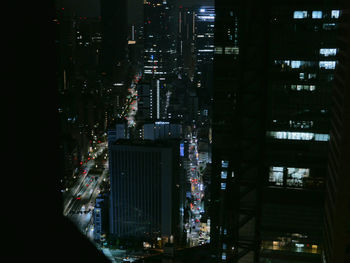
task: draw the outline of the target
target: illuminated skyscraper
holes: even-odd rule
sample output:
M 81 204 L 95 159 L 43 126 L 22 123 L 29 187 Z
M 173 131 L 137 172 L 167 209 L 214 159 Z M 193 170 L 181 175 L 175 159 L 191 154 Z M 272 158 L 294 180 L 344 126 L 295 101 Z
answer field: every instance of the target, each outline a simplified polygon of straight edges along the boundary
M 199 105 L 201 116 L 206 115 L 204 118 L 208 116 L 208 112 L 211 112 L 210 106 L 212 101 L 213 77 L 214 42 L 214 32 L 215 10 L 214 6 L 201 6 L 194 8 L 194 41 L 195 65 L 195 69 L 194 82 L 196 87 L 199 100 Z
M 214 77 L 213 134 L 213 153 L 211 241 L 220 260 L 238 262 L 277 262 L 288 262 L 292 259 L 298 262 L 319 262 L 322 248 L 322 222 L 324 187 L 324 180 L 326 176 L 327 147 L 329 138 L 329 120 L 330 94 L 334 72 L 337 62 L 337 48 L 335 40 L 336 29 L 340 13 L 337 8 L 327 8 L 323 5 L 307 1 L 303 4 L 298 4 L 294 1 L 265 3 L 261 1 L 232 1 L 216 0 Z
M 144 56 L 144 68 L 143 73 L 146 78 L 156 78 L 164 81 L 170 74 L 174 72 L 176 60 L 175 61 L 176 48 L 175 21 L 174 21 L 172 1 L 154 0 L 144 1 Z

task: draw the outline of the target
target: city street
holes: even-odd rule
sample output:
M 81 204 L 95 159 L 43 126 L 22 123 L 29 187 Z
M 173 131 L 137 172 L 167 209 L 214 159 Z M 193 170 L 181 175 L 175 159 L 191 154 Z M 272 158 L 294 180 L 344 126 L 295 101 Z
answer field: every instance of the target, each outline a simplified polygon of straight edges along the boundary
M 201 222 L 201 215 L 204 211 L 204 205 L 203 201 L 204 193 L 204 188 L 202 176 L 200 172 L 200 167 L 206 164 L 199 159 L 198 148 L 198 143 L 197 134 L 195 130 L 193 132 L 187 135 L 189 142 L 188 150 L 189 154 L 189 162 L 188 171 L 190 176 L 189 178 L 191 185 L 191 204 L 190 202 L 191 215 L 189 220 L 190 221 L 186 223 L 185 227 L 187 231 L 187 239 L 191 247 L 200 245 L 209 242 L 209 231 L 208 222 Z
M 66 192 L 64 199 L 64 215 L 67 216 L 74 222 L 81 232 L 88 236 L 92 241 L 93 237 L 93 225 L 92 214 L 94 207 L 96 198 L 100 191 L 99 186 L 104 179 L 105 181 L 108 176 L 108 172 L 107 169 L 103 169 L 97 170 L 92 168 L 96 168 L 95 159 L 101 155 L 107 147 L 107 143 L 101 143 L 95 148 L 97 149 L 90 154 L 94 157 L 87 161 L 83 168 L 82 172 L 78 175 L 79 177 L 74 186 Z M 95 172 L 100 170 L 100 173 Z M 94 173 L 90 172 L 94 170 Z
M 95 146 L 96 150 L 89 154 L 93 157 L 91 157 L 90 160 L 86 160 L 86 163 L 82 165 L 82 173 L 79 173 L 77 182 L 75 183 L 73 187 L 67 190 L 69 191 L 64 192 L 63 196 L 64 200 L 63 205 L 63 213 L 66 217 L 72 205 L 72 202 L 77 196 L 82 194 L 85 190 L 84 185 L 88 185 L 87 184 L 90 179 L 88 175 L 91 168 L 95 167 L 95 162 L 94 160 L 102 154 L 107 148 L 107 144 L 108 143 L 104 142 L 99 144 L 96 147 Z
M 97 164 L 95 160 L 103 154 L 108 146 L 106 141 L 98 144 L 89 153 L 89 157 L 82 166 L 82 172 L 78 173 L 78 178 L 74 186 L 63 193 L 64 197 L 63 211 L 65 216 L 69 217 L 75 224 L 81 232 L 87 236 L 93 242 L 94 234 L 93 212 L 96 199 L 100 191 L 99 187 L 102 181 L 107 180 L 109 175 L 107 165 L 109 160 L 106 160 L 106 166 L 95 169 Z M 122 114 L 128 121 L 128 127 L 135 125 L 134 117 L 135 117 L 137 110 L 137 98 L 136 81 L 133 81 L 129 89 L 129 95 Z
M 127 106 L 128 108 L 128 113 L 126 117 L 126 118 L 128 122 L 128 127 L 134 126 L 136 125 L 135 120 L 135 116 L 137 112 L 137 95 L 136 84 L 133 82 L 128 90 L 130 94 L 129 97 L 129 102 Z

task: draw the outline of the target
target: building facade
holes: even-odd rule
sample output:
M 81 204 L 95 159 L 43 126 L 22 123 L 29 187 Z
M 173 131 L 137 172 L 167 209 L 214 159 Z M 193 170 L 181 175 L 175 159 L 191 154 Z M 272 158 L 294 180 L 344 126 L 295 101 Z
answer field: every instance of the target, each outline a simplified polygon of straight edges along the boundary
M 176 42 L 175 27 L 173 1 L 153 0 L 144 1 L 144 21 L 143 32 L 144 36 L 143 40 L 144 48 L 144 67 L 143 73 L 146 79 L 155 78 L 164 81 L 174 71 L 176 63 Z
M 296 1 L 261 3 L 257 1 L 216 1 L 214 76 L 212 204 L 211 239 L 219 260 L 238 262 L 319 262 L 322 249 L 322 222 L 324 187 L 329 136 L 329 119 L 330 95 L 334 71 L 337 64 L 337 48 L 335 40 L 336 29 L 340 14 L 339 9 L 309 1 L 302 3 Z
M 172 236 L 177 239 L 179 223 L 179 196 L 178 167 L 179 149 L 168 144 L 158 142 L 142 141 L 118 140 L 109 146 L 111 192 L 110 193 L 110 234 L 118 238 L 129 237 L 150 239 L 155 238 L 161 238 L 166 239 Z
M 350 131 L 350 96 L 349 92 L 350 88 L 349 74 L 350 70 L 350 55 L 349 51 L 350 41 L 350 10 L 343 8 L 341 12 L 338 35 L 339 51 L 338 59 L 339 63 L 335 73 L 334 83 L 332 93 L 331 122 L 330 139 L 328 161 L 328 173 L 325 190 L 326 191 L 325 200 L 324 227 L 324 248 L 322 256 L 322 262 L 350 262 L 350 230 L 349 226 L 350 216 L 350 179 L 349 175 L 350 169 L 349 135 Z
M 182 126 L 181 124 L 169 123 L 171 122 L 158 121 L 160 122 L 150 123 L 145 123 L 143 126 L 143 139 L 149 140 L 168 139 L 176 138 L 178 139 L 182 138 Z

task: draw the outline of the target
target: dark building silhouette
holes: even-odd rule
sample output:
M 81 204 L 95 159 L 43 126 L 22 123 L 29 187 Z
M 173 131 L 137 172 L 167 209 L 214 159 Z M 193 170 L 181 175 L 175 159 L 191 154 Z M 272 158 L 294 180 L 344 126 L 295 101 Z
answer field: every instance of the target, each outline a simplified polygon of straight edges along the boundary
M 331 88 L 337 61 L 338 48 L 336 41 L 336 31 L 341 13 L 336 5 L 331 6 L 311 1 L 272 1 L 268 3 L 260 1 L 219 1 L 215 2 L 216 19 L 215 26 L 213 132 L 213 164 L 211 200 L 211 240 L 214 251 L 219 260 L 237 262 L 320 262 L 323 243 L 322 230 L 323 203 L 329 135 L 329 117 Z
M 350 136 L 350 82 L 349 78 L 350 74 L 350 54 L 349 50 L 350 44 L 350 9 L 343 9 L 339 24 L 338 45 L 339 47 L 338 66 L 336 70 L 332 94 L 332 100 L 330 140 L 328 160 L 328 176 L 326 184 L 325 209 L 324 222 L 324 249 L 323 262 L 350 262 L 350 229 L 349 225 L 350 219 L 350 154 Z
M 123 140 L 121 139 L 109 144 L 109 163 L 111 188 L 110 199 L 110 235 L 120 238 L 124 238 L 131 237 L 147 241 L 157 238 L 161 238 L 166 241 L 170 241 L 172 235 L 176 241 L 179 231 L 180 218 L 179 213 L 179 143 L 174 141 L 173 143 L 156 141 L 154 142 L 146 140 L 141 141 Z
M 101 5 L 101 13 L 102 35 L 102 55 L 101 59 L 102 67 L 102 71 L 108 74 L 112 74 L 113 70 L 120 63 L 126 58 L 127 46 L 127 32 L 128 28 L 127 13 L 127 0 L 103 0 L 100 1 Z

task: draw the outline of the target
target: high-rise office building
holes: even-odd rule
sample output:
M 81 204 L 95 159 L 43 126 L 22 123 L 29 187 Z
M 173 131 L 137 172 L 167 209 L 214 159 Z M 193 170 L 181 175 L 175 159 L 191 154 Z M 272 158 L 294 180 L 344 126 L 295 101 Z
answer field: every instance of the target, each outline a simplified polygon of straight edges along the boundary
M 213 151 L 211 241 L 219 259 L 238 262 L 290 262 L 319 261 L 322 248 L 322 222 L 324 181 L 326 174 L 327 147 L 329 138 L 329 119 L 330 93 L 338 51 L 335 40 L 335 34 L 340 13 L 338 9 L 308 1 L 302 4 L 295 1 L 263 3 L 259 1 L 216 1 L 214 77 L 213 134 Z
M 144 47 L 144 68 L 143 73 L 146 78 L 156 78 L 164 81 L 169 74 L 174 73 L 176 59 L 176 45 L 175 24 L 173 12 L 174 12 L 172 1 L 154 0 L 144 1 L 144 24 L 143 29 L 144 37 L 143 41 Z
M 150 140 L 166 139 L 170 139 L 174 138 L 179 139 L 182 137 L 182 125 L 180 124 L 173 123 L 161 121 L 157 121 L 159 122 L 151 123 L 145 123 L 143 126 L 143 139 Z
M 179 72 L 191 81 L 186 90 L 188 94 L 185 99 L 188 107 L 187 121 L 192 122 L 198 120 L 203 123 L 208 119 L 211 104 L 213 81 L 212 77 L 213 67 L 214 45 L 214 29 L 215 13 L 214 6 L 180 6 L 178 14 L 178 42 L 177 40 L 178 64 Z
M 214 33 L 215 11 L 214 6 L 201 6 L 193 8 L 194 16 L 194 30 L 195 34 L 194 37 L 195 69 L 194 82 L 197 92 L 199 100 L 199 109 L 202 120 L 208 118 L 208 114 L 211 110 L 210 106 L 212 101 L 213 77 L 214 42 Z
M 292 4 L 274 4 L 270 11 L 269 54 L 269 63 L 266 118 L 265 161 L 264 165 L 268 172 L 268 184 L 264 186 L 263 195 L 262 213 L 260 229 L 262 246 L 260 257 L 267 262 L 272 259 L 292 257 L 300 261 L 318 261 L 323 248 L 322 231 L 322 225 L 323 203 L 329 135 L 329 114 L 331 102 L 330 97 L 337 57 L 336 29 L 340 13 L 337 10 L 314 4 L 297 6 Z M 302 38 L 304 43 L 299 43 Z
M 350 179 L 349 175 L 350 171 L 350 143 L 349 139 L 350 129 L 350 82 L 349 78 L 350 68 L 350 54 L 349 50 L 350 42 L 350 9 L 344 9 L 340 18 L 339 24 L 338 41 L 339 51 L 338 60 L 339 62 L 335 74 L 334 83 L 332 91 L 332 100 L 330 140 L 328 160 L 328 175 L 326 183 L 325 209 L 324 218 L 324 249 L 322 259 L 322 263 L 337 262 L 350 262 L 350 229 L 349 225 L 350 219 Z
M 160 120 L 164 115 L 165 100 L 164 102 L 166 83 L 159 79 L 153 78 L 151 79 L 147 79 L 143 80 L 137 85 L 138 95 L 138 113 L 137 117 L 141 120 Z
M 196 75 L 202 75 L 202 69 L 208 65 L 212 65 L 214 49 L 214 28 L 215 14 L 215 10 L 214 6 L 201 6 L 193 8 L 194 16 L 194 25 L 193 23 L 194 31 L 194 41 L 196 61 L 197 70 Z M 204 74 L 207 72 L 203 72 L 203 76 Z
M 159 237 L 168 240 L 173 236 L 174 240 L 178 240 L 178 236 L 180 223 L 179 202 L 179 146 L 178 142 L 143 141 L 118 140 L 109 145 L 110 171 L 111 192 L 110 190 L 110 234 L 118 238 L 129 237 L 150 239 Z
M 190 7 L 184 7 L 181 5 L 178 10 L 178 23 L 177 21 L 178 26 L 177 33 L 178 31 L 177 46 L 177 66 L 179 70 L 182 74 L 187 75 L 191 79 L 193 79 L 195 67 L 194 54 L 194 33 L 195 29 L 193 25 L 194 17 L 193 9 Z

